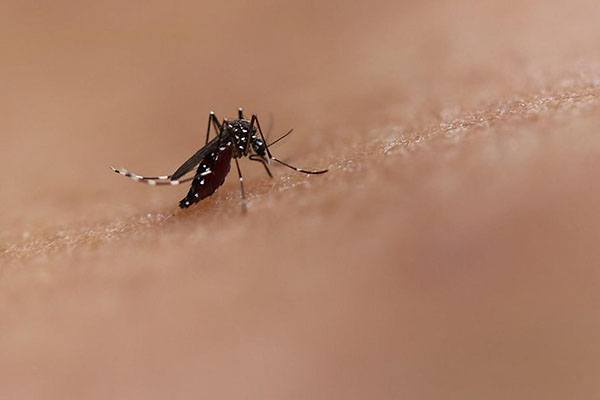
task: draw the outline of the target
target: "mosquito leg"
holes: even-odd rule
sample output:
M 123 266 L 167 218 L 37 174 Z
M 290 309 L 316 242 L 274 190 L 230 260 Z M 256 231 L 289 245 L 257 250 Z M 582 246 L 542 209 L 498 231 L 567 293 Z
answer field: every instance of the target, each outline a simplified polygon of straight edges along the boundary
M 268 166 L 266 161 L 264 159 L 257 155 L 251 155 L 250 154 L 249 159 L 253 161 L 259 162 L 262 164 L 270 178 L 273 178 L 273 176 Z
M 212 110 L 209 114 L 207 129 L 206 136 L 205 145 L 208 143 L 209 139 L 210 131 L 213 119 L 212 121 L 212 119 L 215 114 Z
M 243 213 L 247 212 L 246 196 L 245 193 L 242 173 L 239 164 L 238 159 L 235 159 L 236 166 L 239 178 L 241 193 L 242 205 L 241 203 L 242 211 Z
M 217 117 L 215 115 L 213 118 L 213 123 L 214 127 L 217 132 L 220 132 L 222 128 L 222 126 Z
M 162 185 L 168 185 L 175 186 L 185 182 L 189 181 L 194 178 L 189 178 L 181 180 L 171 180 L 171 176 L 157 176 L 151 177 L 138 175 L 125 169 L 118 169 L 111 167 L 114 172 L 129 178 L 135 181 L 153 186 Z
M 227 118 L 223 120 L 223 125 L 219 124 L 218 127 L 218 133 L 217 135 L 219 139 L 220 140 L 218 142 L 220 147 L 221 143 L 225 130 L 225 126 L 228 122 Z M 216 116 L 215 119 L 216 121 Z
M 271 157 L 271 159 L 289 168 L 298 172 L 309 174 L 322 174 L 328 172 L 328 169 L 323 170 L 311 171 L 305 170 L 301 168 L 296 167 L 280 160 L 274 157 Z
M 243 110 L 244 109 L 240 107 L 238 110 L 238 118 L 240 119 L 244 119 Z
M 195 178 L 193 177 L 189 177 L 184 179 L 179 180 L 159 181 L 154 181 L 154 182 L 151 180 L 143 181 L 143 183 L 147 183 L 151 186 L 165 186 L 167 185 L 174 186 L 191 181 Z
M 205 145 L 208 143 L 209 139 L 211 125 L 213 125 L 214 126 L 217 133 L 221 131 L 221 126 L 218 120 L 218 119 L 213 111 L 212 110 L 209 114 L 208 124 L 207 129 Z

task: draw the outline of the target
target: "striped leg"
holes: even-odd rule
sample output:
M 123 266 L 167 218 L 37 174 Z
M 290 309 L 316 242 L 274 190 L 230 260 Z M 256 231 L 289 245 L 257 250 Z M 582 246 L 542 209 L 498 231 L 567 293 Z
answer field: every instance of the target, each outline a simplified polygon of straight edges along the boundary
M 193 177 L 188 178 L 180 180 L 171 180 L 169 176 L 158 176 L 152 177 L 142 176 L 129 171 L 125 169 L 118 169 L 111 167 L 114 172 L 129 178 L 133 180 L 138 182 L 147 184 L 151 186 L 164 185 L 168 185 L 175 186 L 189 181 L 193 179 Z

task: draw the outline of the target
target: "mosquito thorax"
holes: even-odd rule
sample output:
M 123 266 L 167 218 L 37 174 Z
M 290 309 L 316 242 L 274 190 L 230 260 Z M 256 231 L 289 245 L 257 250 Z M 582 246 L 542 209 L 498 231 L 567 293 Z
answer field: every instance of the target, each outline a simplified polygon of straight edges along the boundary
M 227 121 L 225 126 L 228 132 L 234 143 L 234 147 L 238 156 L 243 156 L 247 155 L 249 144 L 253 142 L 257 136 L 256 128 L 251 126 L 250 121 L 243 119 L 236 119 L 238 120 Z

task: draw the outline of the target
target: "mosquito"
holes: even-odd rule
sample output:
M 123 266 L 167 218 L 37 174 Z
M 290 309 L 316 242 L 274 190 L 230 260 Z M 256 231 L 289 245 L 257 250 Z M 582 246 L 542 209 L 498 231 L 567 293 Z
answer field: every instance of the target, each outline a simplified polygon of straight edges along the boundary
M 173 173 L 165 176 L 142 176 L 124 169 L 118 169 L 111 167 L 113 171 L 130 179 L 153 186 L 162 185 L 176 186 L 186 182 L 192 181 L 188 194 L 179 203 L 179 207 L 184 209 L 212 195 L 224 182 L 231 168 L 231 159 L 235 161 L 240 185 L 242 204 L 242 210 L 246 212 L 246 196 L 243 177 L 238 160 L 243 157 L 247 157 L 252 161 L 261 163 L 269 177 L 274 178 L 269 167 L 272 161 L 298 172 L 308 174 L 320 174 L 327 173 L 328 169 L 311 171 L 296 167 L 273 156 L 269 148 L 291 134 L 293 129 L 272 142 L 268 144 L 262 131 L 257 115 L 253 114 L 250 120 L 246 119 L 242 108 L 238 108 L 238 118 L 233 120 L 223 119 L 221 123 L 213 111 L 209 113 L 205 144 Z M 216 136 L 210 140 L 211 127 L 216 131 Z M 195 169 L 195 176 L 184 177 Z

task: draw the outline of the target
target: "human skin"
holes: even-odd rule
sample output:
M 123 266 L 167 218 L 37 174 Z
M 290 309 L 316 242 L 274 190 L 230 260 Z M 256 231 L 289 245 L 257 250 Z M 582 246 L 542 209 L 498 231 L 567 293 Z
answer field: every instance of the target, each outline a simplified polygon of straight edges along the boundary
M 472 399 L 589 399 L 600 395 L 600 253 L 596 242 L 600 226 L 600 191 L 596 185 L 600 163 L 600 10 L 594 1 L 450 2 L 299 2 L 282 4 L 263 1 L 220 4 L 106 1 L 101 4 L 4 2 L 1 6 L 0 153 L 4 171 L 0 183 L 0 399 L 212 398 L 291 399 Z M 273 138 L 293 127 L 296 132 L 272 150 L 281 158 L 306 168 L 330 168 L 326 175 L 308 176 L 274 166 L 275 179 L 268 179 L 261 166 L 242 160 L 248 198 L 248 214 L 242 214 L 235 171 L 217 193 L 186 211 L 176 209 L 187 188 L 150 188 L 111 173 L 111 164 L 147 174 L 168 174 L 203 144 L 208 111 L 234 118 L 238 106 L 257 113 Z

